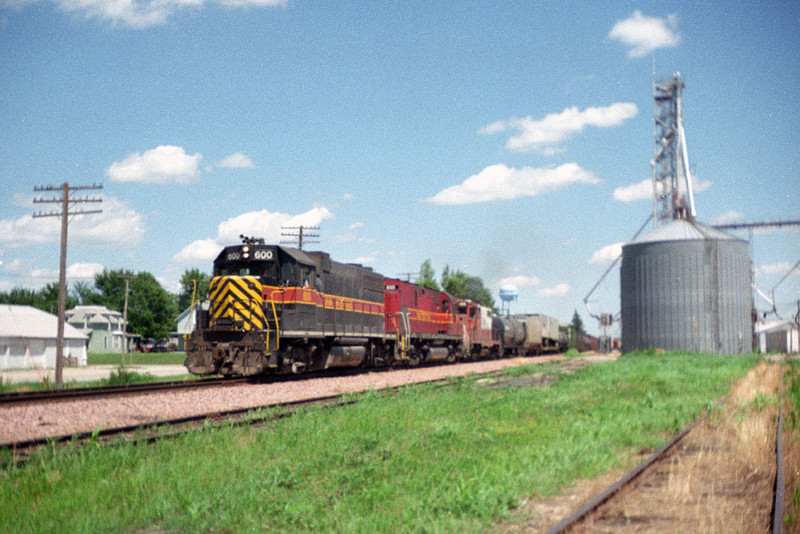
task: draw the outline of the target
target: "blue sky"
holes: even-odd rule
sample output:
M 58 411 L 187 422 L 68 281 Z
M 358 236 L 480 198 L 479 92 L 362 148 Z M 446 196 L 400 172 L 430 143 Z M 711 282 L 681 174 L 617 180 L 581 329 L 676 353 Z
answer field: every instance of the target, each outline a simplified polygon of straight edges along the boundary
M 800 4 L 789 2 L 325 2 L 250 0 L 0 0 L 0 185 L 0 289 L 39 287 L 58 278 L 58 220 L 31 218 L 35 185 L 103 183 L 103 214 L 77 217 L 70 223 L 69 280 L 89 279 L 102 268 L 152 272 L 172 292 L 186 268 L 209 269 L 215 254 L 243 233 L 279 242 L 281 226 L 319 225 L 319 245 L 337 260 L 363 263 L 390 277 L 416 271 L 426 258 L 440 275 L 445 265 L 482 277 L 495 294 L 503 283 L 515 283 L 521 294 L 512 311 L 547 313 L 567 323 L 577 309 L 591 331 L 599 331 L 582 303 L 585 296 L 652 211 L 649 187 L 653 149 L 652 82 L 680 72 L 685 82 L 684 121 L 691 166 L 699 184 L 695 197 L 699 220 L 707 223 L 800 219 L 800 59 Z M 758 284 L 767 294 L 800 258 L 800 233 L 797 229 L 755 233 L 752 250 Z M 616 267 L 592 296 L 592 311 L 619 311 L 619 271 Z M 782 316 L 795 314 L 800 293 L 800 273 L 796 269 L 775 291 Z

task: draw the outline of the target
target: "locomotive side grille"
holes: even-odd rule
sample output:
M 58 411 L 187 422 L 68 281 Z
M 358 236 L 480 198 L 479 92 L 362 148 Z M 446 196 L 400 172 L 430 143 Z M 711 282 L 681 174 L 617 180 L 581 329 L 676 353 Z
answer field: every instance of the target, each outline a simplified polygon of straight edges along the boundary
M 222 276 L 213 278 L 210 284 L 210 298 L 211 304 L 210 317 L 211 325 L 222 325 L 230 322 L 247 330 L 262 330 L 266 328 L 267 321 L 263 311 L 262 285 L 255 276 Z

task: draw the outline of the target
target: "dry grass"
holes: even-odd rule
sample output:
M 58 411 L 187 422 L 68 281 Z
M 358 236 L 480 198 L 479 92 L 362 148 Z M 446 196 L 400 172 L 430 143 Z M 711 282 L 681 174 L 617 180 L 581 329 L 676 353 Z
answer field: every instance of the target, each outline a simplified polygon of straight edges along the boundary
M 668 459 L 645 472 L 635 487 L 629 489 L 602 509 L 598 517 L 574 531 L 581 532 L 689 532 L 754 533 L 770 531 L 770 514 L 773 496 L 775 433 L 777 414 L 777 396 L 780 374 L 779 366 L 761 363 L 732 389 L 731 394 L 723 405 L 713 409 L 707 424 L 698 425 Z M 619 478 L 622 473 L 613 473 L 600 479 L 580 482 L 569 493 L 549 499 L 528 503 L 528 508 L 540 517 L 563 518 Z M 544 531 L 552 525 L 533 519 L 524 526 L 525 532 Z

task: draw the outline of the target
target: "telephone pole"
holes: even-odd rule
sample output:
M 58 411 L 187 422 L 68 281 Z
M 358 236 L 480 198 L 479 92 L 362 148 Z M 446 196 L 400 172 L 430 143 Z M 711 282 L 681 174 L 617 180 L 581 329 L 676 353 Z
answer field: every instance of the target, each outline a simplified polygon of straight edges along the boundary
M 59 278 L 58 316 L 57 333 L 55 384 L 56 389 L 62 389 L 63 383 L 63 349 L 65 314 L 66 284 L 66 265 L 68 228 L 69 216 L 87 214 L 100 213 L 102 210 L 76 210 L 70 211 L 71 204 L 97 202 L 103 202 L 100 197 L 92 197 L 70 198 L 70 190 L 97 190 L 102 189 L 102 185 L 81 186 L 70 188 L 69 184 L 65 182 L 60 186 L 34 186 L 34 192 L 46 192 L 55 193 L 61 190 L 61 197 L 45 198 L 34 198 L 33 203 L 48 203 L 61 204 L 61 210 L 50 212 L 37 212 L 33 214 L 33 218 L 48 217 L 61 217 L 61 232 Z
M 305 232 L 308 230 L 319 230 L 319 227 L 313 226 L 302 226 L 296 227 L 282 227 L 282 230 L 299 230 L 296 232 L 282 232 L 281 237 L 292 237 L 297 239 L 289 241 L 283 239 L 280 243 L 289 244 L 297 243 L 299 249 L 302 250 L 304 241 L 307 243 L 319 243 L 319 241 L 308 241 L 308 238 L 319 238 L 319 234 L 310 234 Z
M 120 275 L 120 278 L 125 279 L 125 291 L 123 311 L 123 327 L 121 361 L 122 366 L 124 368 L 127 351 L 127 322 L 128 300 L 130 290 L 129 288 L 130 280 L 136 277 L 132 275 Z

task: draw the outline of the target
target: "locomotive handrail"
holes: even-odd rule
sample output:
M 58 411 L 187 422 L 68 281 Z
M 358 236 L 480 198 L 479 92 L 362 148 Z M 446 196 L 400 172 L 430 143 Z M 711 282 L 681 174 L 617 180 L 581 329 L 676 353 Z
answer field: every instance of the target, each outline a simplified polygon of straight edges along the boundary
M 275 305 L 275 300 L 274 296 L 276 292 L 280 293 L 283 297 L 285 293 L 285 289 L 281 288 L 273 290 L 270 294 L 269 299 L 273 313 L 275 323 L 276 337 L 276 350 L 278 350 L 280 343 L 280 330 L 279 321 Z M 267 329 L 267 335 L 269 338 L 269 329 Z M 269 341 L 267 338 L 267 343 Z

